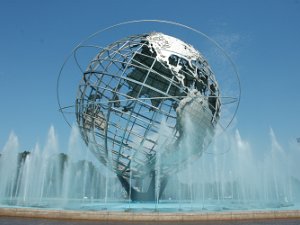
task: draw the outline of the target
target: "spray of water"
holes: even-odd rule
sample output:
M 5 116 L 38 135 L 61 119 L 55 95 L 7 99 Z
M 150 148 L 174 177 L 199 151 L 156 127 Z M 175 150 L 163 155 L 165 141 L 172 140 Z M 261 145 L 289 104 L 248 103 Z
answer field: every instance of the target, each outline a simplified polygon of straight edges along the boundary
M 106 174 L 101 172 L 101 167 L 96 167 L 94 163 L 88 159 L 89 153 L 78 140 L 80 140 L 78 129 L 74 126 L 71 132 L 67 154 L 63 153 L 59 151 L 57 138 L 53 125 L 49 130 L 45 147 L 41 149 L 38 144 L 29 152 L 19 152 L 18 139 L 15 134 L 11 134 L 6 144 L 1 152 L 0 163 L 0 174 L 1 178 L 0 189 L 0 204 L 9 205 L 44 207 L 77 207 L 80 205 L 103 199 L 108 197 L 112 199 L 121 197 L 113 189 L 105 194 L 105 190 L 108 189 L 106 184 L 108 180 L 114 180 L 115 178 Z
M 193 210 L 255 209 L 281 207 L 295 207 L 300 201 L 300 177 L 297 170 L 300 160 L 300 154 L 299 145 L 293 143 L 287 148 L 283 148 L 278 141 L 273 130 L 270 130 L 270 147 L 268 151 L 264 150 L 264 155 L 259 153 L 259 149 L 253 149 L 250 143 L 243 139 L 238 131 L 224 135 L 210 145 L 209 154 L 203 152 L 201 157 L 195 154 L 195 148 L 202 148 L 192 134 L 196 132 L 187 117 L 185 138 L 180 144 L 180 148 L 176 151 L 173 158 L 164 158 L 170 144 L 164 137 L 169 137 L 167 125 L 160 127 L 160 134 L 159 143 L 162 147 L 155 166 L 156 180 L 156 201 L 153 205 L 155 209 L 160 209 L 165 203 L 172 203 L 180 210 L 188 209 Z M 123 194 L 122 187 L 114 174 L 96 161 L 92 160 L 88 150 L 80 141 L 78 129 L 74 126 L 71 131 L 67 153 L 63 153 L 59 150 L 59 146 L 54 128 L 50 128 L 45 146 L 41 148 L 38 144 L 29 152 L 20 152 L 17 135 L 11 133 L 1 152 L 0 163 L 0 204 L 4 205 L 73 208 L 88 209 L 93 208 L 108 209 L 113 206 L 119 210 L 125 203 L 127 208 L 130 202 L 126 201 Z M 174 163 L 186 157 L 186 166 L 179 169 L 178 173 L 170 175 L 168 185 L 159 201 L 161 171 L 165 163 Z M 225 154 L 218 154 L 228 148 L 231 149 Z

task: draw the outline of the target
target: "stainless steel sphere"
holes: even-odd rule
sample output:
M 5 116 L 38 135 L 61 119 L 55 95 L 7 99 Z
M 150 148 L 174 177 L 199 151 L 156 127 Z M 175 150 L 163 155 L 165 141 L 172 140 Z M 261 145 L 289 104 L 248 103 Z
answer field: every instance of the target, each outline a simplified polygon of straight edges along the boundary
M 202 54 L 192 46 L 174 37 L 160 33 L 155 32 L 130 36 L 114 42 L 99 51 L 90 62 L 83 74 L 76 101 L 76 117 L 83 139 L 100 161 L 112 169 L 119 176 L 126 180 L 132 179 L 132 185 L 142 189 L 142 183 L 159 167 L 161 177 L 176 171 L 191 157 L 199 157 L 204 149 L 212 139 L 215 127 L 218 122 L 221 110 L 220 93 L 217 81 L 208 63 Z M 189 152 L 186 150 L 184 141 L 185 137 L 194 142 L 196 147 Z

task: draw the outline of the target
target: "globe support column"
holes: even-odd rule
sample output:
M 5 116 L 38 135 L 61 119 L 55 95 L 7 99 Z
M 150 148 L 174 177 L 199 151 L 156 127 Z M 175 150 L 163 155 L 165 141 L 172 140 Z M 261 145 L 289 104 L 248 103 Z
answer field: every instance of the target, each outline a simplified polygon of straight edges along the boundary
M 126 179 L 125 179 L 120 175 L 118 175 L 118 179 L 119 179 L 123 187 L 126 191 L 130 199 L 134 202 L 154 202 L 158 199 L 160 199 L 165 188 L 168 180 L 168 177 L 166 176 L 160 179 L 160 187 L 158 195 L 160 196 L 156 196 L 156 178 L 154 170 L 152 173 L 151 181 L 148 188 L 147 192 L 142 192 L 137 190 L 131 186 L 130 185 Z

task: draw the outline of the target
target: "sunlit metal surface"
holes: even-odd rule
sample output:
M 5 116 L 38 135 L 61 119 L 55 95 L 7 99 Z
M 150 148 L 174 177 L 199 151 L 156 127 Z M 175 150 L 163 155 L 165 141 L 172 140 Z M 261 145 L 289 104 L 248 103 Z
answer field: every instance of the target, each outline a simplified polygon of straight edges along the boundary
M 176 38 L 160 33 L 150 33 L 131 36 L 115 42 L 104 48 L 93 58 L 83 74 L 76 101 L 76 115 L 83 139 L 102 163 L 110 167 L 121 178 L 121 182 L 128 182 L 135 190 L 142 191 L 147 190 L 157 168 L 158 153 L 160 158 L 159 167 L 161 180 L 179 169 L 187 159 L 179 146 L 186 132 L 185 125 L 187 115 L 191 123 L 198 128 L 191 137 L 199 147 L 192 154 L 199 157 L 203 150 L 210 142 L 213 136 L 215 127 L 220 117 L 221 109 L 220 93 L 216 79 L 208 63 L 202 54 L 191 46 Z M 160 143 L 162 139 L 164 143 Z

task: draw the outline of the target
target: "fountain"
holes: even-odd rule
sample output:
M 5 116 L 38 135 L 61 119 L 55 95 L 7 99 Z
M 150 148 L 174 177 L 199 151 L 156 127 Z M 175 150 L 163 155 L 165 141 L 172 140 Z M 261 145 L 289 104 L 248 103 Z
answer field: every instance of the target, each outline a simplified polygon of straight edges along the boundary
M 209 152 L 205 152 L 201 158 L 188 164 L 186 168 L 170 179 L 160 200 L 152 203 L 137 203 L 127 200 L 126 193 L 118 180 L 117 176 L 107 169 L 92 157 L 87 149 L 82 148 L 83 144 L 79 142 L 79 130 L 75 125 L 71 130 L 68 151 L 59 151 L 56 135 L 53 127 L 50 128 L 45 146 L 41 148 L 38 144 L 31 150 L 25 152 L 20 150 L 17 136 L 12 132 L 2 150 L 0 160 L 0 203 L 1 207 L 26 207 L 72 209 L 78 210 L 145 211 L 159 210 L 164 211 L 214 211 L 295 209 L 299 209 L 300 195 L 300 177 L 296 169 L 300 158 L 299 145 L 291 145 L 289 149 L 285 149 L 279 144 L 273 131 L 270 131 L 270 148 L 262 154 L 256 149 L 252 149 L 250 144 L 242 138 L 237 130 L 211 146 Z M 230 149 L 223 155 L 220 146 L 227 142 Z

